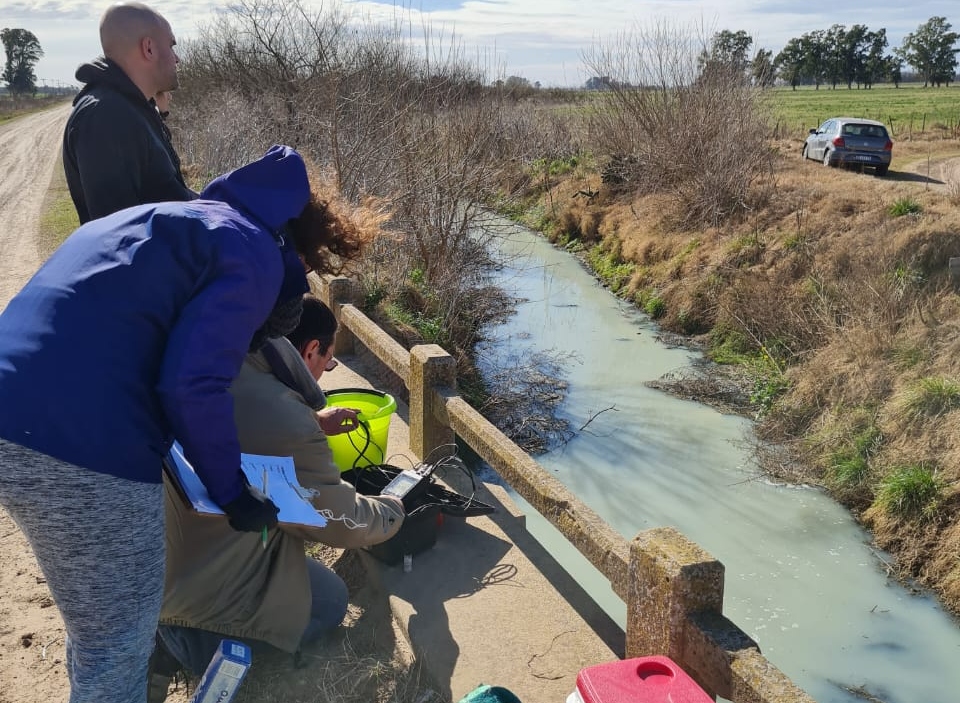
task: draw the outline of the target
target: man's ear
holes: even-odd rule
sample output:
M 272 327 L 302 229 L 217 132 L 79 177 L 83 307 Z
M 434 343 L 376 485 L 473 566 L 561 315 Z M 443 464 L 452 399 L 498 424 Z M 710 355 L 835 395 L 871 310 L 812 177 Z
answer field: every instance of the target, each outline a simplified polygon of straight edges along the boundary
M 152 37 L 146 36 L 140 39 L 140 48 L 142 56 L 147 60 L 153 60 L 155 51 L 154 43 Z
M 301 355 L 305 361 L 312 354 L 319 354 L 319 340 L 313 339 L 307 342 L 302 351 Z

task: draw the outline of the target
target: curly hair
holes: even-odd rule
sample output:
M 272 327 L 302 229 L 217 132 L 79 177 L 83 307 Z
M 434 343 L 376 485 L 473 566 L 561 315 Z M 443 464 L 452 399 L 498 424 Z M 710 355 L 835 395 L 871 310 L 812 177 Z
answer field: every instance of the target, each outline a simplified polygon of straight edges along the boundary
M 289 221 L 288 228 L 296 249 L 310 268 L 320 274 L 337 274 L 342 272 L 347 263 L 357 258 L 361 253 L 364 241 L 364 237 L 358 226 L 348 217 L 334 209 L 329 201 L 321 197 L 314 191 L 309 202 L 299 216 Z

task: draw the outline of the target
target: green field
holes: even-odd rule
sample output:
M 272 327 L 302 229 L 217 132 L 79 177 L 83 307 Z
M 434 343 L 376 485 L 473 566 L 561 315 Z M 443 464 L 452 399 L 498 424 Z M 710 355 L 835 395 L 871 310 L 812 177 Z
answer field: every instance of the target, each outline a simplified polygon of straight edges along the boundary
M 843 116 L 863 117 L 882 121 L 889 127 L 895 137 L 903 137 L 922 132 L 936 132 L 960 137 L 960 86 L 941 88 L 923 88 L 921 84 L 903 84 L 898 88 L 885 84 L 868 90 L 848 90 L 845 86 L 834 89 L 822 86 L 819 90 L 806 86 L 794 90 L 780 87 L 770 91 L 771 106 L 777 125 L 777 132 L 782 136 L 800 136 L 830 117 Z

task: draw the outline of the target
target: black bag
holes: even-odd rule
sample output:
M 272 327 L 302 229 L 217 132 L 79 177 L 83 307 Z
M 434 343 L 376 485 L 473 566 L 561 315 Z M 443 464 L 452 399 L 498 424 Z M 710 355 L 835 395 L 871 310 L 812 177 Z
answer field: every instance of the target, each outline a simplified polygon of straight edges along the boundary
M 495 507 L 471 497 L 466 497 L 436 484 L 432 476 L 425 479 L 430 482 L 429 487 L 417 497 L 415 504 L 410 506 L 407 511 L 408 515 L 412 515 L 426 506 L 436 506 L 442 514 L 454 517 L 471 517 L 495 513 Z M 383 464 L 360 467 L 341 473 L 342 479 L 355 486 L 358 492 L 364 495 L 379 495 L 383 488 L 403 470 L 395 466 Z
M 399 564 L 405 555 L 414 555 L 431 548 L 436 542 L 438 528 L 443 516 L 466 517 L 489 514 L 495 511 L 494 507 L 473 498 L 466 497 L 437 485 L 430 469 L 423 480 L 429 483 L 425 491 L 419 491 L 410 505 L 405 504 L 407 514 L 399 532 L 387 541 L 365 548 L 369 553 L 379 560 L 389 565 Z M 377 495 L 403 470 L 395 466 L 381 464 L 355 468 L 341 474 L 342 479 L 355 486 L 358 492 L 364 495 Z

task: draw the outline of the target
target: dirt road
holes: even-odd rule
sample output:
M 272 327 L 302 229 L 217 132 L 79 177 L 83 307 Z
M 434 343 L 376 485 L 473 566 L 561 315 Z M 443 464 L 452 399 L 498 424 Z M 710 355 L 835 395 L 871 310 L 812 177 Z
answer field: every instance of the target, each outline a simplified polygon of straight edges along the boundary
M 896 180 L 909 180 L 922 183 L 927 186 L 953 194 L 960 195 L 960 155 L 950 153 L 948 154 L 936 154 L 920 160 L 913 160 L 902 166 L 902 172 Z
M 39 569 L 22 534 L 4 510 L 0 508 L 0 703 L 57 702 L 67 701 L 67 680 L 63 662 L 64 628 Z M 69 113 L 69 105 L 0 125 L 0 309 L 20 289 L 42 262 L 36 239 L 38 219 L 57 159 L 63 126 Z
M 62 131 L 70 109 L 69 105 L 19 119 L 0 126 L 0 309 L 18 291 L 39 265 L 40 261 L 36 239 L 37 222 L 60 147 Z

